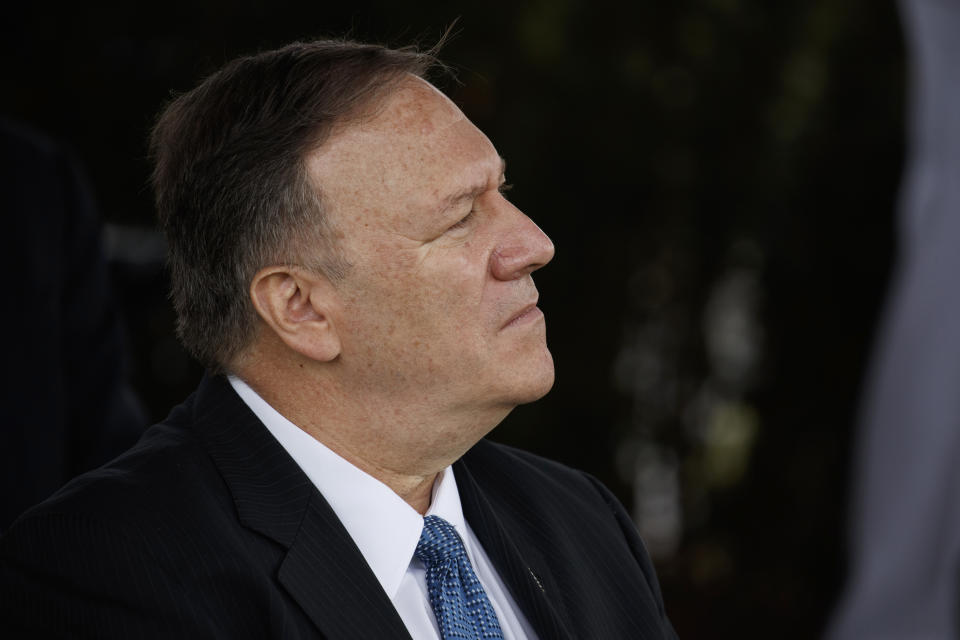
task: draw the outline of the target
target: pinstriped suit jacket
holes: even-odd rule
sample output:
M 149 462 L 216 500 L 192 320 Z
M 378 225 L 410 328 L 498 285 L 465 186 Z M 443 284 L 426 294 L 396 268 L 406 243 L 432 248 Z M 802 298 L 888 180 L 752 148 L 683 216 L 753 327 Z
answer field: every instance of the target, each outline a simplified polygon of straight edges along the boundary
M 110 464 L 73 481 L 50 499 L 24 514 L 0 542 L 0 634 L 6 637 L 177 638 L 410 638 L 400 618 L 348 534 L 322 496 L 223 378 L 209 378 L 162 423 L 151 428 L 134 448 Z M 676 637 L 664 612 L 654 570 L 630 520 L 610 493 L 591 477 L 533 455 L 483 441 L 454 466 L 465 515 L 514 598 L 542 639 L 655 639 Z

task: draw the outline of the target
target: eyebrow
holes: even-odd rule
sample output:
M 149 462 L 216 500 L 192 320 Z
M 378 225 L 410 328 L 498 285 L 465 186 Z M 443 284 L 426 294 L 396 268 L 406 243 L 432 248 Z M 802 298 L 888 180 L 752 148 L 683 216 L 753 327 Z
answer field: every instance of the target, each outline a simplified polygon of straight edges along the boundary
M 446 212 L 461 202 L 470 199 L 474 199 L 480 196 L 487 188 L 487 182 L 476 185 L 454 194 L 443 199 L 440 209 L 441 212 Z M 500 174 L 501 179 L 505 176 L 506 168 L 506 162 L 504 158 L 500 156 L 500 163 L 501 165 Z

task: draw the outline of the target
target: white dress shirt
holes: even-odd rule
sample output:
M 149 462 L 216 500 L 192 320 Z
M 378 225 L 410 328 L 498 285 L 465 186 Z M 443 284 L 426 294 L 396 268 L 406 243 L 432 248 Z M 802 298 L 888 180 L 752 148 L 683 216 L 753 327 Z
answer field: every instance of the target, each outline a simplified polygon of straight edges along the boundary
M 440 633 L 429 600 L 423 563 L 413 555 L 423 527 L 423 517 L 386 485 L 353 465 L 285 418 L 239 378 L 229 375 L 228 380 L 240 397 L 245 402 L 323 495 L 352 538 L 414 639 L 440 640 Z M 536 635 L 518 607 L 464 518 L 454 474 L 448 466 L 438 477 L 434 484 L 431 503 L 426 515 L 436 515 L 450 523 L 461 537 L 471 564 L 491 602 L 506 640 L 536 640 Z

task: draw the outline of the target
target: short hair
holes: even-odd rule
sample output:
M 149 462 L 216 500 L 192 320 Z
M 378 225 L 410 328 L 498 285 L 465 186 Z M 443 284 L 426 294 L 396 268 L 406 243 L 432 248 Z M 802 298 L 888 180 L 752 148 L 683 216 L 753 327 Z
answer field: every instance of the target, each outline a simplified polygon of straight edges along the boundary
M 194 89 L 173 99 L 161 113 L 150 136 L 150 151 L 154 164 L 152 179 L 160 225 L 167 239 L 172 301 L 177 317 L 177 334 L 188 351 L 214 373 L 226 371 L 255 337 L 259 321 L 249 295 L 249 285 L 258 270 L 274 264 L 299 264 L 337 281 L 349 267 L 332 236 L 322 205 L 322 188 L 309 180 L 303 159 L 329 136 L 333 126 L 364 115 L 408 73 L 422 78 L 436 62 L 434 51 L 421 52 L 411 47 L 396 49 L 342 40 L 296 42 L 281 48 L 233 60 Z

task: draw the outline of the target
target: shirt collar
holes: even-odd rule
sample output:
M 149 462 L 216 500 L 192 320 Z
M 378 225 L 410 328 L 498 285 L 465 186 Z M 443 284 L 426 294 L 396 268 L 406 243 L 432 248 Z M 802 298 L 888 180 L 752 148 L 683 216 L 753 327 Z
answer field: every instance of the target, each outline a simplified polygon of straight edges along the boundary
M 353 465 L 291 422 L 272 407 L 241 379 L 231 375 L 227 379 L 240 397 L 267 428 L 321 493 L 354 541 L 387 595 L 393 600 L 412 558 L 423 528 L 423 517 L 386 485 Z M 427 515 L 437 515 L 452 524 L 466 545 L 470 544 L 455 478 L 451 468 L 447 466 L 435 481 Z M 472 556 L 472 549 L 467 546 L 468 555 Z

